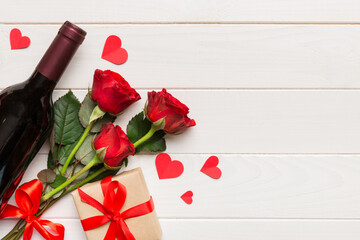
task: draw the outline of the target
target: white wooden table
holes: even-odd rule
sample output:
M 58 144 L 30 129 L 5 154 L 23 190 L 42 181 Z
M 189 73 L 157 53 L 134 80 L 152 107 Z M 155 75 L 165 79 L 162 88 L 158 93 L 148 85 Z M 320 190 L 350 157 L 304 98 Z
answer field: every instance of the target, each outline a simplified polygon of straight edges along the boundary
M 27 78 L 55 35 L 62 22 L 69 20 L 82 26 L 89 34 L 54 92 L 54 100 L 70 88 L 82 99 L 91 85 L 94 68 L 109 69 L 121 73 L 141 94 L 143 98 L 122 115 L 118 123 L 124 127 L 131 116 L 141 110 L 149 90 L 165 87 L 190 107 L 190 115 L 199 124 L 179 137 L 168 137 L 168 154 L 184 163 L 185 171 L 180 178 L 169 180 L 158 180 L 154 163 L 155 155 L 143 155 L 132 157 L 128 168 L 142 167 L 160 219 L 165 240 L 202 239 L 213 240 L 357 240 L 360 236 L 360 2 L 356 0 L 201 0 L 194 1 L 162 0 L 149 1 L 112 0 L 86 0 L 70 1 L 21 0 L 0 2 L 0 89 Z M 46 213 L 43 217 L 66 226 L 66 239 L 85 239 L 72 198 L 68 196 Z M 129 54 L 128 63 L 116 66 L 100 58 L 106 37 L 112 34 L 120 36 Z M 214 153 L 220 158 L 223 177 L 219 180 L 210 179 L 199 171 L 205 160 Z M 12 27 L 17 27 L 33 41 L 27 50 L 10 51 L 8 36 Z M 25 174 L 24 181 L 32 180 L 40 169 L 45 168 L 48 146 L 44 146 Z M 179 197 L 187 190 L 194 191 L 194 203 L 188 207 Z M 0 224 L 0 237 L 9 231 L 15 220 L 2 220 Z M 36 233 L 33 239 L 41 239 Z

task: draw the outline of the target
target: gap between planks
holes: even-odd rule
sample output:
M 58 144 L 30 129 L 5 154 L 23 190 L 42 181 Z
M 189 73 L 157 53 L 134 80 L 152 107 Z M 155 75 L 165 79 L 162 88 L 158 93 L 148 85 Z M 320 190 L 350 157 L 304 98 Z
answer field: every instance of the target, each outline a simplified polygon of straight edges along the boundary
M 168 152 L 166 151 L 167 154 L 180 155 L 222 155 L 227 156 L 242 155 L 247 156 L 245 155 L 254 156 L 278 156 L 276 155 L 283 156 L 293 156 L 291 155 L 298 156 L 313 156 L 311 155 L 318 156 L 335 156 L 339 155 L 346 156 L 356 156 L 356 157 L 360 156 L 360 153 L 241 153 L 243 152 L 235 153 L 226 153 L 216 152 L 196 153 L 190 153 L 192 152 L 184 153 Z M 136 155 L 154 155 L 154 156 L 161 153 L 149 153 L 151 154 L 145 153 L 139 153 Z M 48 153 L 44 152 L 38 152 L 37 156 L 38 155 L 48 155 Z
M 346 91 L 351 90 L 360 91 L 360 88 L 198 88 L 194 87 L 190 88 L 179 88 L 174 87 L 170 88 L 167 88 L 167 90 L 198 91 Z M 89 90 L 88 88 L 55 88 L 55 90 Z M 160 90 L 162 89 L 154 88 L 136 88 L 136 90 L 141 91 L 145 91 Z M 0 88 L 1 90 L 4 88 Z
M 204 25 L 202 24 L 211 25 L 360 25 L 360 22 L 207 22 L 203 22 L 198 22 L 99 22 L 95 23 L 91 22 L 73 22 L 74 24 L 91 25 Z M 0 24 L 9 25 L 54 25 L 63 24 L 63 22 L 50 22 L 46 23 L 38 22 L 0 22 Z
M 192 217 L 186 218 L 183 217 L 179 218 L 174 218 L 158 217 L 159 220 L 174 221 L 240 221 L 238 222 L 245 221 L 277 221 L 281 222 L 281 221 L 285 222 L 292 221 L 296 222 L 297 221 L 322 221 L 320 222 L 327 221 L 329 222 L 334 221 L 360 221 L 360 218 L 236 218 L 232 217 L 226 218 L 222 217 L 218 218 L 214 217 L 212 218 L 208 217 L 200 218 L 199 217 L 191 218 Z M 67 217 L 61 218 L 63 217 L 55 217 L 47 216 L 46 219 L 51 220 L 57 220 L 55 219 L 64 220 L 81 220 L 77 217 L 73 217 L 71 218 Z M 17 218 L 10 218 L 6 219 L 2 219 L 2 221 L 12 221 L 16 219 Z
M 189 88 L 181 88 L 174 87 L 170 88 L 166 88 L 167 90 L 172 91 L 360 91 L 360 88 L 195 88 L 197 87 Z M 55 88 L 54 91 L 58 90 L 59 91 L 75 90 L 76 91 L 87 91 L 90 89 L 88 88 L 79 88 L 73 87 L 75 88 Z M 136 88 L 137 91 L 151 91 L 155 90 L 159 91 L 162 89 L 160 88 Z M 0 91 L 4 90 L 6 88 L 0 88 Z

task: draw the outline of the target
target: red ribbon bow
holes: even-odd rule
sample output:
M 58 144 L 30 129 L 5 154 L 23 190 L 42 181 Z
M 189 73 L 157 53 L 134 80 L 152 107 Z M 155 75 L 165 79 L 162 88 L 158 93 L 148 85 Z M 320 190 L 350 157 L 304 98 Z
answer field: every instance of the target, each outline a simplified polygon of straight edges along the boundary
M 27 223 L 25 229 L 23 237 L 24 240 L 30 240 L 33 233 L 33 228 L 35 228 L 45 239 L 50 240 L 64 240 L 64 234 L 65 228 L 60 224 L 52 223 L 51 221 L 38 219 L 41 217 L 36 217 L 35 215 L 39 209 L 43 188 L 42 183 L 37 179 L 35 179 L 19 187 L 15 194 L 15 198 L 16 202 L 19 207 L 11 205 L 7 205 L 4 210 L 0 216 L 0 220 L 7 217 L 14 217 L 21 218 L 25 219 Z M 46 226 L 53 230 L 58 236 L 53 235 L 46 230 L 44 226 Z
M 81 200 L 97 209 L 105 215 L 96 216 L 81 220 L 81 222 L 85 231 L 93 229 L 103 225 L 111 221 L 110 225 L 105 237 L 104 240 L 115 240 L 116 237 L 119 240 L 135 240 L 135 239 L 124 220 L 130 218 L 141 216 L 150 213 L 154 210 L 154 204 L 152 198 L 148 201 L 131 208 L 121 213 L 119 212 L 123 206 L 127 196 L 126 187 L 117 181 L 111 181 L 111 176 L 108 176 L 101 181 L 101 186 L 104 197 L 103 205 L 80 189 L 78 190 Z M 116 187 L 118 189 L 116 193 L 115 192 Z

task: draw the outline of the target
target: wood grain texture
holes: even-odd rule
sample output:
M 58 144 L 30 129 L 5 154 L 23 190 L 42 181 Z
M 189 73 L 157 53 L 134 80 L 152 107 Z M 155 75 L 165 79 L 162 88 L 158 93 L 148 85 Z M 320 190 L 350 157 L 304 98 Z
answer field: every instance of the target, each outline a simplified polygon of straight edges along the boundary
M 94 23 L 117 22 L 138 22 L 142 23 L 151 22 L 215 22 L 359 22 L 360 18 L 358 13 L 360 10 L 360 5 L 358 1 L 354 0 L 314 0 L 290 1 L 274 0 L 270 1 L 266 0 L 215 0 L 179 1 L 173 0 L 133 1 L 129 0 L 115 1 L 78 0 L 78 1 L 65 0 L 60 2 L 41 0 L 28 1 L 23 0 L 18 1 L 6 2 L 0 9 L 0 22 L 35 22 L 39 23 L 62 22 L 68 19 L 77 22 L 90 22 Z
M 142 167 L 150 193 L 155 201 L 157 214 L 161 218 L 208 218 L 212 219 L 221 218 L 238 218 L 317 219 L 359 219 L 360 213 L 360 174 L 360 156 L 300 155 L 273 156 L 267 155 L 241 155 L 233 154 L 229 155 L 219 154 L 220 162 L 219 166 L 223 173 L 222 179 L 214 180 L 199 171 L 210 154 L 171 154 L 171 158 L 182 161 L 185 170 L 181 176 L 175 179 L 159 180 L 155 168 L 155 155 L 139 155 L 129 158 L 129 165 L 127 169 Z M 45 218 L 79 218 L 71 196 L 66 196 L 44 214 Z M 38 155 L 24 176 L 23 182 L 32 180 L 40 170 L 46 167 L 46 155 Z M 191 189 L 194 193 L 194 201 L 192 205 L 185 204 L 180 198 L 182 194 Z M 14 198 L 10 201 L 14 204 Z
M 198 220 L 168 219 L 160 219 L 160 223 L 163 231 L 163 240 L 218 240 L 222 239 L 231 240 L 237 240 L 241 239 L 250 240 L 255 240 L 259 239 L 266 240 L 336 240 L 342 239 L 347 240 L 358 240 L 360 236 L 360 221 L 336 220 L 325 221 L 311 220 L 289 220 L 285 221 L 279 220 L 212 220 L 202 219 Z M 69 219 L 51 219 L 52 221 L 63 224 L 66 228 L 65 235 L 65 240 L 82 239 L 86 239 L 81 227 L 79 220 Z M 0 237 L 7 233 L 6 229 L 12 227 L 16 222 L 11 220 L 0 221 Z M 32 240 L 41 240 L 43 239 L 35 230 Z
M 153 196 L 166 240 L 194 239 L 225 240 L 357 240 L 360 236 L 360 145 L 360 80 L 360 49 L 358 44 L 360 37 L 360 2 L 355 0 L 307 0 L 297 1 L 269 0 L 129 1 L 66 0 L 59 2 L 40 0 L 29 1 L 19 0 L 0 4 L 0 89 L 27 78 L 50 43 L 63 21 L 69 20 L 80 24 L 89 34 L 54 92 L 54 100 L 65 93 L 67 88 L 78 89 L 74 92 L 81 100 L 91 85 L 94 68 L 114 70 L 122 74 L 142 95 L 143 99 L 132 106 L 116 121 L 124 128 L 130 118 L 143 108 L 147 90 L 166 88 L 190 107 L 190 116 L 196 120 L 198 125 L 180 136 L 167 136 L 168 152 L 173 158 L 183 162 L 186 170 L 180 178 L 159 181 L 155 168 L 155 155 L 145 154 L 132 157 L 128 168 L 142 167 L 150 191 Z M 68 195 L 45 214 L 45 218 L 64 224 L 66 228 L 66 239 L 85 239 L 72 199 Z M 129 54 L 129 61 L 120 67 L 100 59 L 105 38 L 112 33 L 120 36 Z M 200 172 L 201 166 L 212 153 L 218 154 L 223 175 L 220 180 L 213 180 Z M 32 41 L 31 46 L 24 50 L 10 51 L 9 34 L 12 27 L 19 27 Z M 30 166 L 22 182 L 35 178 L 38 171 L 45 168 L 48 148 L 47 143 Z M 187 190 L 194 191 L 194 203 L 188 207 L 179 197 Z M 15 220 L 1 220 L 0 225 L 0 236 L 5 235 L 14 224 Z M 313 23 L 351 23 L 347 25 L 317 24 Z M 218 24 L 177 24 L 173 23 L 222 23 Z M 265 23 L 264 24 L 225 24 L 240 23 Z M 36 232 L 33 239 L 42 239 Z
M 360 48 L 358 42 L 360 38 L 360 25 L 208 25 L 80 25 L 88 31 L 88 35 L 58 85 L 59 88 L 90 88 L 92 76 L 95 69 L 109 69 L 119 72 L 136 88 L 209 88 L 213 89 L 246 88 L 281 88 L 360 88 L 358 77 L 360 73 Z M 0 25 L 0 72 L 2 76 L 0 89 L 19 81 L 28 78 L 55 35 L 60 25 Z M 129 53 L 129 58 L 126 64 L 117 66 L 100 58 L 106 37 L 114 33 L 122 38 L 123 46 Z M 30 47 L 23 50 L 10 50 L 9 34 L 12 27 L 19 27 L 32 41 Z
M 225 90 L 169 90 L 172 94 L 190 107 L 190 117 L 196 120 L 197 126 L 191 128 L 181 135 L 177 136 L 167 135 L 168 148 L 166 152 L 173 153 L 306 153 L 360 153 L 360 124 L 360 90 L 335 90 L 331 91 L 317 90 Z M 142 99 L 134 104 L 117 118 L 117 123 L 125 129 L 129 120 L 143 109 L 147 96 L 147 91 L 141 90 Z M 75 94 L 82 100 L 88 90 L 76 90 Z M 65 89 L 54 92 L 54 99 L 66 93 Z M 47 152 L 46 147 L 41 152 Z

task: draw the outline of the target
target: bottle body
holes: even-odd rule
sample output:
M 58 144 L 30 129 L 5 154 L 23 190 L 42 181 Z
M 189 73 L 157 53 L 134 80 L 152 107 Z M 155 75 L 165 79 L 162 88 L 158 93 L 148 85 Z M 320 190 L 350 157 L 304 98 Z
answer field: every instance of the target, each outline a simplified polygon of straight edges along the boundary
M 63 24 L 58 33 L 36 68 L 36 69 L 29 79 L 21 83 L 9 87 L 0 92 L 0 215 L 5 207 L 9 199 L 19 183 L 26 169 L 41 147 L 50 134 L 53 126 L 54 117 L 53 112 L 52 93 L 54 88 L 79 46 L 85 38 L 86 32 L 68 21 Z
M 2 204 L 1 208 L 3 208 L 15 189 L 22 177 L 25 170 L 50 134 L 53 124 L 53 106 L 51 94 L 56 82 L 44 77 L 40 72 L 35 72 L 27 81 L 10 87 L 4 90 L 0 93 L 0 199 L 2 199 Z

